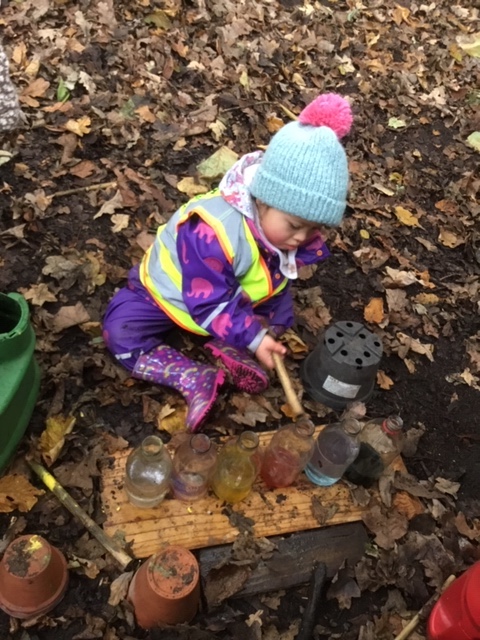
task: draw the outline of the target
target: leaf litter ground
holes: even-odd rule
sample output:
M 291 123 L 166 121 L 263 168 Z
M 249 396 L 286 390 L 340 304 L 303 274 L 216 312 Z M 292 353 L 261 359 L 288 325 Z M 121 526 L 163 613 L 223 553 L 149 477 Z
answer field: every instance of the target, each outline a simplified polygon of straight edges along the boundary
M 150 633 L 139 630 L 123 598 L 128 580 L 68 512 L 29 475 L 23 456 L 33 448 L 95 521 L 102 522 L 99 488 L 101 459 L 159 430 L 166 439 L 181 425 L 183 405 L 177 394 L 133 381 L 111 361 L 100 340 L 100 321 L 108 300 L 145 249 L 156 228 L 189 196 L 215 185 L 223 164 L 200 165 L 222 148 L 221 157 L 245 153 L 268 143 L 269 136 L 321 91 L 334 90 L 350 97 L 357 120 L 347 145 L 352 175 L 348 217 L 340 230 L 329 233 L 333 257 L 317 270 L 305 270 L 295 289 L 297 321 L 288 341 L 291 352 L 288 363 L 300 394 L 299 363 L 315 345 L 322 327 L 339 320 L 363 321 L 382 338 L 385 351 L 374 396 L 366 408 L 372 418 L 399 411 L 409 429 L 408 476 L 384 477 L 380 502 L 370 504 L 365 520 L 372 541 L 358 566 L 342 568 L 331 584 L 319 615 L 314 638 L 392 639 L 445 579 L 479 559 L 480 429 L 479 285 L 480 259 L 478 150 L 472 144 L 479 127 L 478 9 L 447 3 L 404 6 L 392 3 L 296 2 L 111 2 L 27 0 L 2 8 L 0 21 L 26 118 L 23 128 L 3 140 L 3 149 L 14 156 L 2 167 L 0 289 L 22 292 L 30 302 L 43 375 L 41 394 L 27 435 L 0 488 L 2 545 L 19 533 L 39 533 L 67 553 L 72 581 L 64 601 L 46 618 L 22 624 L 0 614 L 0 637 L 14 640 L 104 638 L 295 638 L 307 594 L 305 587 L 246 599 L 227 599 L 214 608 L 205 608 L 190 627 Z M 210 434 L 236 433 L 243 428 L 272 429 L 288 420 L 280 387 L 273 375 L 271 387 L 262 398 L 248 397 L 225 387 L 208 426 Z M 246 532 L 236 550 L 237 580 L 267 551 Z M 333 422 L 338 415 L 304 396 L 304 404 L 317 421 Z M 400 489 L 421 500 L 426 512 L 419 514 L 398 498 Z M 199 341 L 182 338 L 193 357 L 206 358 Z M 367 504 L 371 496 L 354 489 L 355 499 Z M 423 625 L 410 637 L 425 638 Z

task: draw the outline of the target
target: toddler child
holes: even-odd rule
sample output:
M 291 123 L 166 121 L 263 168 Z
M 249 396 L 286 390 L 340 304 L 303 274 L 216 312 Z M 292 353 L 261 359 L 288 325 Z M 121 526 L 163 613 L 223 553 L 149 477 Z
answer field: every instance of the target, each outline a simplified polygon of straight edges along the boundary
M 297 121 L 285 125 L 273 137 L 265 153 L 258 151 L 245 155 L 226 173 L 218 189 L 188 201 L 157 232 L 155 241 L 139 264 L 130 270 L 127 286 L 116 293 L 108 306 L 104 320 L 104 337 L 106 345 L 120 363 L 131 371 L 133 377 L 173 388 L 183 394 L 188 406 L 186 424 L 188 431 L 196 431 L 210 410 L 228 371 L 235 387 L 250 393 L 261 393 L 268 385 L 267 369 L 273 368 L 272 351 L 283 356 L 287 350 L 277 339 L 293 322 L 293 304 L 289 283 L 296 278 L 298 266 L 319 262 L 330 255 L 319 232 L 320 225 L 339 225 L 345 209 L 348 180 L 348 169 L 345 151 L 339 139 L 350 131 L 353 116 L 348 102 L 337 94 L 323 94 L 302 111 Z M 213 338 L 204 345 L 224 368 L 195 362 L 167 344 L 165 336 L 175 325 L 196 334 Z

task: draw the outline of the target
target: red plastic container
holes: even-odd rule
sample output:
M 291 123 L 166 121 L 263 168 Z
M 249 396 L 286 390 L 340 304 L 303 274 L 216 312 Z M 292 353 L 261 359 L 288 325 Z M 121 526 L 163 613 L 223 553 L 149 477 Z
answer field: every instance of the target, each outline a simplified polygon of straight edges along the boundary
M 444 592 L 434 607 L 428 621 L 427 636 L 429 640 L 480 640 L 480 560 L 453 582 Z

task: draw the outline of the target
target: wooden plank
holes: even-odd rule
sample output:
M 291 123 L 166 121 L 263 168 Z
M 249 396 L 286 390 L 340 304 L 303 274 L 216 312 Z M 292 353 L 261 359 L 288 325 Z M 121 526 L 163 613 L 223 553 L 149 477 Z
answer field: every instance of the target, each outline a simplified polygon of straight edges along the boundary
M 312 574 L 312 567 L 317 563 L 322 562 L 326 565 L 328 577 L 334 576 L 344 561 L 348 561 L 353 566 L 363 555 L 368 538 L 365 528 L 360 522 L 337 525 L 315 530 L 300 532 L 288 537 L 275 536 L 270 539 L 277 547 L 270 558 L 261 561 L 255 568 L 242 589 L 233 597 L 240 597 L 277 590 L 290 588 L 309 581 Z M 211 571 L 229 558 L 231 551 L 231 545 L 203 549 L 198 553 L 202 580 L 205 585 Z
M 113 536 L 118 532 L 122 534 L 127 542 L 132 544 L 132 551 L 137 558 L 148 557 L 169 544 L 178 544 L 191 550 L 228 543 L 235 539 L 240 530 L 229 521 L 229 513 L 240 514 L 253 520 L 253 532 L 257 537 L 278 535 L 361 520 L 364 508 L 354 504 L 347 486 L 342 481 L 330 487 L 319 487 L 311 483 L 303 474 L 294 486 L 269 491 L 261 481 L 257 481 L 249 497 L 241 503 L 228 507 L 212 494 L 201 500 L 189 503 L 169 498 L 153 509 L 142 509 L 130 504 L 123 489 L 125 463 L 130 450 L 115 453 L 103 469 L 101 498 L 106 519 L 102 526 L 106 533 Z M 337 511 L 321 526 L 311 511 L 312 498 L 318 498 L 326 509 L 333 507 Z M 266 432 L 259 434 L 262 447 L 267 444 L 274 432 Z M 403 461 L 398 457 L 395 468 L 404 470 Z M 316 428 L 317 434 L 324 427 Z

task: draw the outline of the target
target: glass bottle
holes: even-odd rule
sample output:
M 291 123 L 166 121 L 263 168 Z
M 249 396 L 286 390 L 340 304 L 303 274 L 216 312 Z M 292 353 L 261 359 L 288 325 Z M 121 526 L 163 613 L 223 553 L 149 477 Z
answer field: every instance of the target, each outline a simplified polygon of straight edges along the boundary
M 225 444 L 218 454 L 217 464 L 212 477 L 211 488 L 219 499 L 233 504 L 239 502 L 248 496 L 255 480 L 259 469 L 255 455 L 258 451 L 259 439 L 257 434 L 248 430 L 241 433 L 239 437 Z
M 159 437 L 155 436 L 149 436 L 143 440 L 140 446 L 134 449 L 127 458 L 125 480 L 124 487 L 130 502 L 136 506 L 144 508 L 150 508 L 159 504 L 164 498 L 169 488 L 172 465 L 170 454 Z
M 368 488 L 379 478 L 384 471 L 402 451 L 404 441 L 403 430 L 403 422 L 399 415 L 392 415 L 386 418 L 373 419 L 366 423 L 359 437 L 360 447 L 359 454 L 346 471 L 345 476 L 349 481 Z
M 294 482 L 309 460 L 314 446 L 314 426 L 309 420 L 282 427 L 273 435 L 264 453 L 260 473 L 263 480 L 270 489 L 290 486 Z
M 173 465 L 171 481 L 172 492 L 175 498 L 188 501 L 200 499 L 206 495 L 217 457 L 216 449 L 212 444 L 210 438 L 205 434 L 199 433 L 191 436 L 177 448 L 173 457 Z
M 353 418 L 345 418 L 339 422 L 326 426 L 320 433 L 315 443 L 312 455 L 305 469 L 306 476 L 315 484 L 322 486 L 328 486 L 333 484 L 341 478 L 346 469 L 357 456 L 359 449 L 358 435 L 362 427 L 360 422 Z

